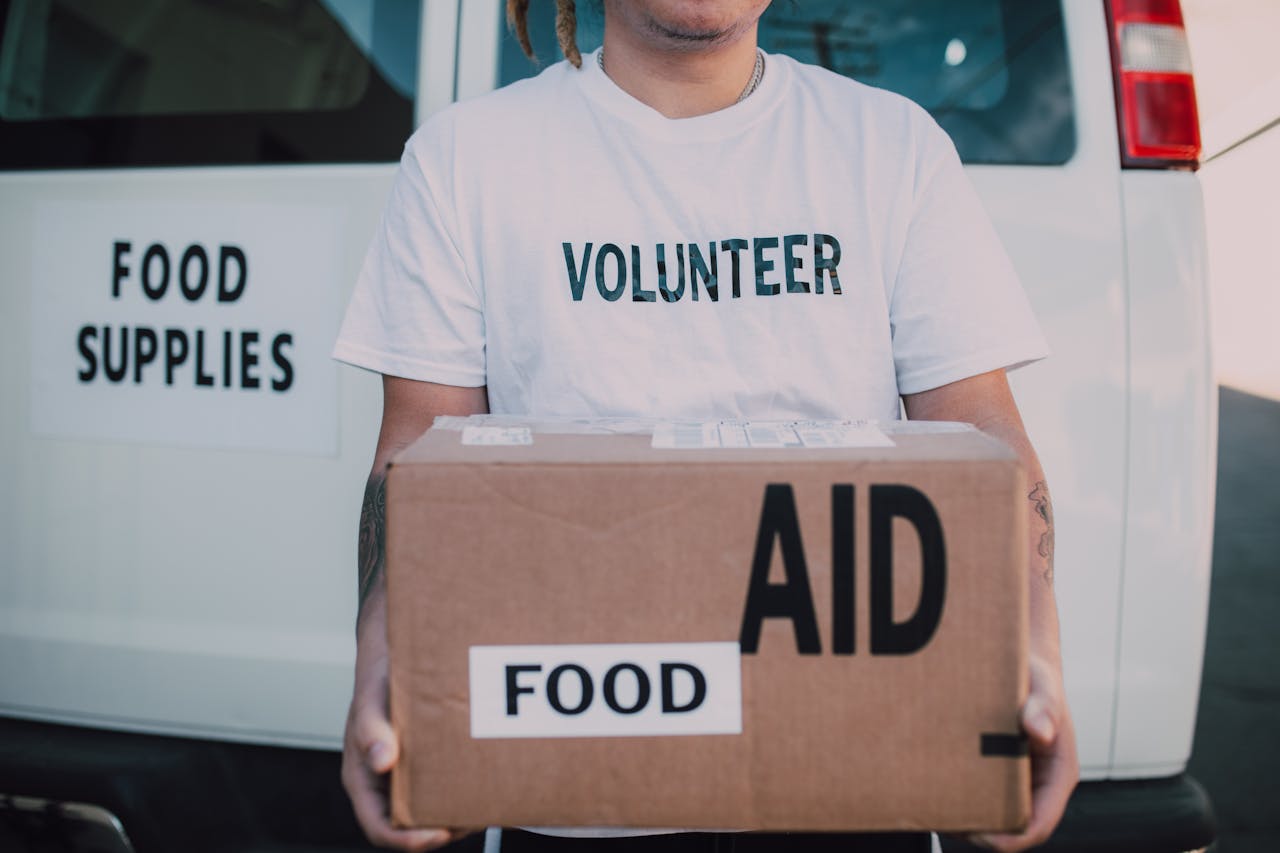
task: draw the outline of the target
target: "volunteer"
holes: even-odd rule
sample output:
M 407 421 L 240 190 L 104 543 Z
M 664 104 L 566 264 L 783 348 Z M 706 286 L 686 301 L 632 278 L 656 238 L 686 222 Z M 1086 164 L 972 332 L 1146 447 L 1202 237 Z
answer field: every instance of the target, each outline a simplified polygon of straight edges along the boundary
M 1006 383 L 1005 370 L 1045 356 L 1044 342 L 1019 283 L 946 135 L 921 108 L 900 97 L 757 48 L 757 22 L 768 0 L 606 0 L 603 50 L 581 58 L 573 46 L 572 0 L 559 0 L 558 29 L 568 60 L 493 93 L 449 107 L 430 118 L 410 139 L 334 350 L 337 358 L 384 374 L 384 412 L 360 526 L 360 607 L 355 685 L 346 734 L 342 775 L 358 819 L 372 842 L 401 849 L 431 849 L 451 840 L 446 830 L 392 828 L 387 817 L 385 778 L 399 747 L 387 720 L 385 598 L 382 568 L 384 473 L 389 458 L 443 414 L 516 413 L 543 417 L 632 416 L 702 419 L 897 418 L 900 400 L 910 419 L 965 420 L 1009 443 L 1024 463 L 1030 536 L 1031 692 L 1021 717 L 1033 754 L 1033 818 L 1025 834 L 978 839 L 1000 850 L 1021 850 L 1046 838 L 1058 821 L 1078 775 L 1073 729 L 1064 698 L 1052 577 L 1052 512 L 1043 474 Z M 546 849 L 701 849 L 698 835 L 586 841 L 546 839 Z M 520 34 L 527 0 L 510 0 L 509 12 Z M 818 849 L 820 839 L 788 838 L 784 849 Z M 744 851 L 768 840 L 742 836 L 728 841 Z M 514 835 L 516 849 L 544 849 L 528 837 Z

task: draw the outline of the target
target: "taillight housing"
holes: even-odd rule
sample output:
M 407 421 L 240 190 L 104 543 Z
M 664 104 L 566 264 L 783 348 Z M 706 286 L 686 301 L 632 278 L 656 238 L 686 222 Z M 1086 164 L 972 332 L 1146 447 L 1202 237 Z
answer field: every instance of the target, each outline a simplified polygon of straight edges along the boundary
M 1132 168 L 1198 168 L 1201 151 L 1198 112 L 1187 37 L 1179 0 L 1106 0 L 1112 39 L 1112 54 L 1119 122 L 1122 165 Z

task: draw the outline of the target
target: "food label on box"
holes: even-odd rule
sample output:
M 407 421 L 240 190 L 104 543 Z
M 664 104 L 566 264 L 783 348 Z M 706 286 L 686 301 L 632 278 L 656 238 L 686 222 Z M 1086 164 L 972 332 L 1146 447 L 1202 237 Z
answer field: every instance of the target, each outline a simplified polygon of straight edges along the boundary
M 470 647 L 471 736 L 481 738 L 619 737 L 654 735 L 741 734 L 742 711 L 740 646 L 737 642 L 694 643 L 478 646 Z
M 743 448 L 822 448 L 883 447 L 894 446 L 892 441 L 876 424 L 860 421 L 760 421 L 725 420 L 705 422 L 663 422 L 655 425 L 652 442 L 653 448 L 672 449 Z

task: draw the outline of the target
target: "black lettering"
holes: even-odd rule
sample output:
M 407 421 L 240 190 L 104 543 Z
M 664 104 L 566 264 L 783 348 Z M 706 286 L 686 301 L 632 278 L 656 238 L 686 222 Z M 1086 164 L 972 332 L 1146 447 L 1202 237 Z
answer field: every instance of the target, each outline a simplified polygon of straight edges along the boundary
M 661 676 L 662 708 L 663 713 L 680 713 L 694 710 L 702 704 L 706 696 L 706 682 L 705 677 L 699 669 L 691 664 L 675 662 L 669 663 L 665 662 L 660 665 Z M 674 698 L 674 675 L 675 671 L 683 671 L 691 677 L 693 684 L 693 694 L 689 701 L 681 705 L 676 704 Z
M 550 672 L 546 686 L 548 702 L 558 712 L 565 715 L 576 715 L 586 710 L 593 698 L 593 686 L 591 678 L 586 669 L 576 664 L 563 664 L 555 668 Z M 568 708 L 561 703 L 559 693 L 559 678 L 567 671 L 572 671 L 579 677 L 581 685 L 581 695 L 578 705 L 572 708 Z
M 163 297 L 167 289 L 170 275 L 170 261 L 164 246 L 158 243 L 154 243 L 145 251 L 141 274 L 141 285 L 146 296 L 153 301 L 157 301 Z M 158 285 L 152 287 L 152 261 L 158 258 L 161 263 L 162 274 Z
M 580 269 L 575 262 L 572 244 L 568 242 L 562 243 L 571 292 L 573 301 L 581 301 L 584 292 L 587 273 L 593 244 L 589 242 L 585 244 L 582 263 Z
M 832 486 L 832 571 L 833 617 L 832 650 L 835 655 L 849 655 L 855 652 L 854 518 L 855 490 L 853 485 L 840 484 Z
M 650 683 L 646 673 L 637 665 L 630 663 L 620 663 L 610 668 L 606 673 L 603 684 L 603 695 L 607 704 L 611 709 L 620 714 L 631 714 L 642 710 L 648 703 L 651 692 Z M 637 696 L 634 704 L 629 707 L 622 706 L 618 701 L 616 695 L 616 681 L 618 674 L 624 671 L 629 671 L 633 673 L 637 684 Z
M 872 485 L 870 492 L 871 516 L 870 523 L 871 551 L 870 580 L 871 654 L 911 654 L 924 647 L 932 637 L 939 624 L 945 598 L 946 570 L 945 548 L 939 517 L 927 496 L 912 487 L 903 485 Z M 895 517 L 904 518 L 915 527 L 921 546 L 921 588 L 919 604 L 912 616 L 900 623 L 893 621 L 893 556 L 892 524 Z
M 111 363 L 112 335 L 112 330 L 110 326 L 103 326 L 103 366 L 105 374 L 108 380 L 114 383 L 120 383 L 125 377 L 128 365 L 128 327 L 123 326 L 119 328 L 120 336 L 120 364 L 114 368 Z
M 255 348 L 260 335 L 255 331 L 242 331 L 240 338 L 240 388 L 259 388 L 260 380 L 254 373 L 252 369 L 258 364 L 259 358 Z
M 77 373 L 80 381 L 86 383 L 90 382 L 95 378 L 97 371 L 97 362 L 96 355 L 88 342 L 97 337 L 97 327 L 88 325 L 81 328 L 78 335 L 78 345 L 79 353 L 87 365 Z
M 242 249 L 233 245 L 224 245 L 220 247 L 218 302 L 235 302 L 243 295 L 247 282 L 247 259 Z M 228 261 L 234 261 L 238 269 L 238 277 L 233 287 L 228 287 Z
M 834 236 L 818 233 L 814 233 L 814 278 L 815 292 L 819 294 L 823 293 L 823 276 L 824 272 L 830 277 L 832 294 L 842 295 L 840 283 L 838 278 L 837 269 L 841 256 L 841 248 L 838 240 Z M 832 254 L 829 258 L 825 255 L 824 248 L 828 246 L 832 248 Z
M 214 377 L 206 373 L 204 369 L 205 335 L 204 329 L 195 331 L 195 384 L 199 387 L 212 387 L 214 384 Z
M 143 367 L 155 360 L 158 353 L 158 337 L 152 328 L 139 326 L 134 329 L 135 342 L 134 351 L 134 384 L 141 384 Z
M 669 303 L 677 301 L 683 294 L 685 283 L 682 269 L 680 274 L 678 287 L 674 292 L 669 288 L 667 283 L 668 279 L 665 255 L 665 244 L 658 244 L 656 248 L 658 279 L 658 289 L 664 301 Z M 679 244 L 677 244 L 678 260 L 683 258 L 683 253 Z
M 740 635 L 741 653 L 754 655 L 757 651 L 764 618 L 784 618 L 792 620 L 799 654 L 821 654 L 821 648 L 792 487 L 787 484 L 768 484 L 765 492 Z M 779 542 L 786 581 L 781 584 L 770 584 L 768 579 L 774 539 Z
M 739 238 L 734 238 L 721 241 L 721 250 L 731 252 L 731 288 L 732 298 L 740 298 L 740 277 L 741 265 L 739 253 L 748 247 L 747 240 Z
M 223 387 L 227 388 L 231 387 L 232 368 L 232 332 L 226 329 L 223 333 Z
M 118 299 L 121 291 L 120 285 L 122 280 L 128 276 L 130 270 L 123 262 L 124 258 L 131 250 L 131 243 L 127 241 L 115 241 L 113 247 L 112 297 Z
M 292 334 L 285 332 L 277 335 L 274 339 L 272 345 L 272 357 L 281 374 L 279 378 L 272 379 L 272 389 L 277 392 L 287 391 L 293 385 L 294 371 L 291 362 L 284 352 L 284 347 L 292 345 Z
M 605 243 L 597 254 L 595 265 L 595 274 L 598 291 L 603 298 L 611 302 L 617 301 L 626 290 L 626 266 L 624 254 L 617 245 L 610 243 Z M 611 256 L 615 259 L 616 271 L 616 287 L 610 290 L 606 285 L 605 256 Z
M 166 355 L 165 366 L 166 385 L 174 385 L 174 375 L 176 367 L 186 362 L 190 348 L 187 334 L 181 329 L 170 328 L 165 331 L 165 351 Z
M 713 302 L 718 300 L 717 256 L 715 243 L 711 241 L 708 245 L 709 268 L 699 245 L 692 243 L 688 244 L 689 257 L 691 297 L 696 301 L 698 297 L 698 281 L 700 277 L 708 295 Z
M 631 245 L 631 262 L 632 296 L 632 302 L 656 302 L 656 291 L 643 289 L 641 278 L 641 266 L 639 246 Z
M 755 288 L 757 296 L 777 295 L 780 291 L 779 283 L 774 282 L 766 283 L 764 279 L 765 273 L 774 270 L 775 262 L 764 257 L 764 250 L 769 249 L 776 249 L 780 243 L 776 237 L 753 238 L 753 250 L 755 270 Z
M 680 299 L 685 291 L 686 285 L 685 248 L 683 243 L 676 243 L 677 263 L 677 270 L 678 286 L 671 298 L 669 298 L 667 293 L 663 292 L 664 301 L 676 301 Z
M 518 714 L 518 697 L 523 694 L 536 692 L 533 687 L 521 686 L 517 683 L 519 674 L 525 672 L 538 672 L 542 671 L 542 666 L 535 664 L 515 664 L 505 666 L 506 678 L 506 712 L 508 716 L 514 716 Z
M 802 267 L 802 259 L 795 256 L 794 250 L 797 245 L 808 245 L 808 235 L 788 235 L 783 237 L 784 267 L 787 293 L 810 293 L 810 286 L 808 282 L 796 279 L 796 271 Z
M 193 244 L 186 249 L 180 262 L 179 273 L 179 284 L 184 297 L 189 301 L 196 301 L 201 298 L 207 287 L 209 275 L 209 263 L 207 255 L 203 247 L 198 244 Z M 189 271 L 190 264 L 194 259 L 199 261 L 199 274 L 198 283 L 193 286 L 190 282 Z

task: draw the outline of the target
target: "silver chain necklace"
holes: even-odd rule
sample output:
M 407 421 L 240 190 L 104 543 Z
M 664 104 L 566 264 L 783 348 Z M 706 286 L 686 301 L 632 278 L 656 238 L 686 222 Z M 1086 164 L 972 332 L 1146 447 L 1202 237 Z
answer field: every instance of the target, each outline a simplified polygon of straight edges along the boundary
M 746 86 L 736 100 L 735 104 L 741 102 L 753 93 L 758 87 L 762 80 L 765 68 L 764 52 L 757 48 L 755 64 L 752 74 Z M 597 63 L 601 71 L 607 75 L 604 64 L 604 52 L 602 47 L 597 56 Z

